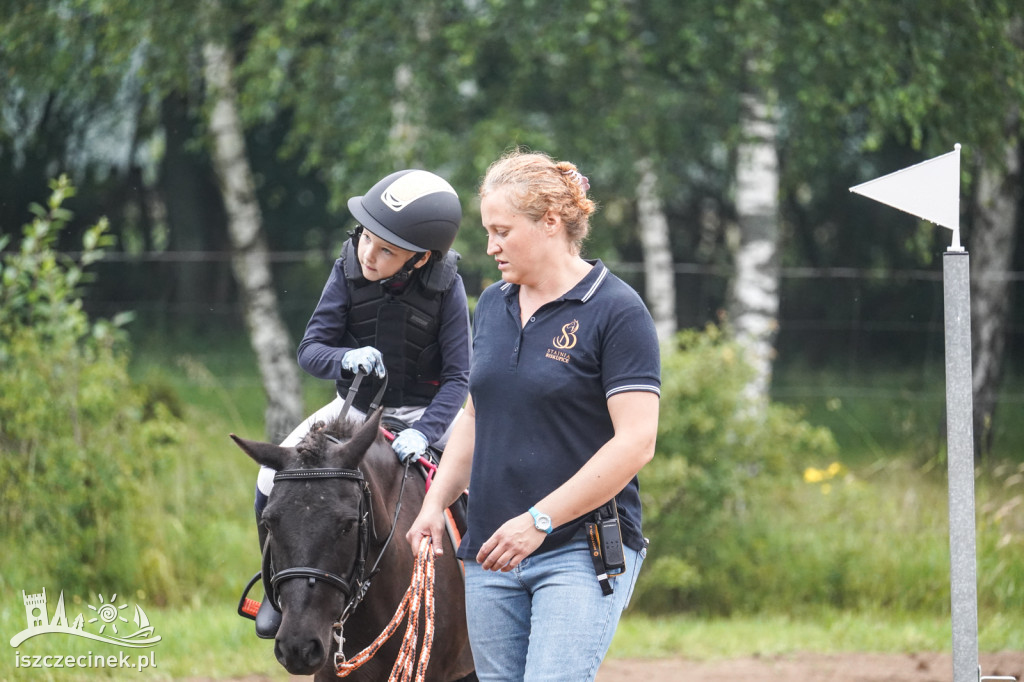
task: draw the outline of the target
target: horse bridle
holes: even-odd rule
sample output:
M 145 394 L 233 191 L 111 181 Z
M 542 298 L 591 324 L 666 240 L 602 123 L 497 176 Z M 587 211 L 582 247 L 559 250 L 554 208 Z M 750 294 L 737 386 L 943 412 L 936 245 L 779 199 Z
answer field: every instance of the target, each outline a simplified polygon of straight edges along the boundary
M 306 578 L 311 586 L 318 580 L 329 584 L 341 591 L 351 603 L 353 579 L 364 595 L 366 590 L 362 586 L 366 581 L 363 575 L 368 548 L 368 530 L 367 519 L 372 525 L 372 509 L 370 505 L 370 491 L 361 471 L 356 469 L 333 468 L 329 469 L 289 469 L 278 471 L 274 477 L 274 483 L 284 480 L 339 479 L 355 481 L 361 483 L 363 495 L 358 514 L 359 522 L 358 555 L 352 573 L 347 580 L 329 571 L 306 567 L 296 567 L 274 572 L 272 562 L 269 533 L 264 547 L 261 573 L 266 597 L 277 611 L 281 611 L 277 596 L 277 587 L 281 582 L 291 579 Z M 338 419 L 345 419 L 367 371 L 358 369 L 339 413 Z M 380 404 L 388 384 L 388 377 L 385 372 L 382 383 L 370 404 L 367 414 L 372 414 Z M 342 444 L 338 439 L 328 434 L 323 436 L 335 444 Z
M 278 586 L 284 581 L 294 579 L 307 579 L 311 587 L 318 581 L 324 582 L 341 591 L 350 601 L 353 594 L 353 587 L 358 587 L 365 581 L 364 574 L 369 542 L 369 528 L 372 523 L 372 510 L 370 504 L 370 490 L 361 471 L 354 469 L 288 469 L 277 472 L 274 478 L 275 483 L 284 480 L 313 480 L 336 479 L 351 481 L 360 485 L 362 493 L 358 515 L 359 520 L 357 557 L 350 574 L 347 579 L 324 569 L 307 567 L 292 567 L 278 571 L 274 570 L 270 547 L 271 535 L 268 531 L 266 543 L 263 549 L 262 573 L 265 595 L 277 611 L 281 610 L 278 598 Z
M 389 533 L 373 566 L 367 574 L 365 569 L 369 546 L 369 534 L 371 527 L 375 529 L 371 501 L 371 491 L 361 471 L 357 469 L 334 468 L 328 469 L 287 469 L 278 471 L 273 478 L 275 483 L 284 480 L 323 480 L 335 479 L 351 481 L 360 484 L 362 493 L 358 512 L 359 528 L 357 556 L 351 572 L 347 579 L 324 569 L 305 567 L 292 567 L 275 572 L 270 547 L 271 536 L 269 532 L 263 549 L 262 568 L 261 572 L 265 596 L 279 612 L 278 587 L 284 581 L 295 579 L 306 579 L 311 588 L 318 581 L 331 585 L 345 595 L 347 603 L 333 628 L 340 654 L 344 639 L 341 634 L 344 624 L 366 595 L 372 580 L 380 570 L 380 562 L 393 538 L 402 504 L 410 462 L 406 460 L 399 493 Z M 356 374 L 338 418 L 345 418 L 366 372 L 360 370 Z M 380 404 L 388 383 L 386 374 L 382 384 L 371 402 L 367 414 L 372 414 Z M 340 445 L 341 441 L 329 434 L 323 434 L 326 439 Z
M 325 582 L 345 594 L 347 603 L 334 627 L 340 629 L 365 596 L 373 579 L 380 570 L 380 562 L 392 541 L 401 509 L 405 486 L 408 476 L 409 462 L 405 462 L 401 485 L 389 533 L 373 566 L 367 574 L 365 570 L 368 553 L 370 528 L 374 527 L 370 489 L 361 471 L 357 469 L 289 469 L 278 471 L 275 475 L 275 484 L 281 480 L 306 480 L 339 479 L 361 483 L 362 493 L 358 514 L 359 528 L 357 556 L 348 580 L 324 569 L 305 567 L 293 567 L 274 572 L 269 531 L 263 551 L 262 575 L 265 595 L 277 611 L 281 611 L 277 593 L 278 585 L 285 580 L 304 578 L 308 580 L 311 588 L 317 581 Z M 341 442 L 329 434 L 325 434 L 326 438 L 336 443 Z

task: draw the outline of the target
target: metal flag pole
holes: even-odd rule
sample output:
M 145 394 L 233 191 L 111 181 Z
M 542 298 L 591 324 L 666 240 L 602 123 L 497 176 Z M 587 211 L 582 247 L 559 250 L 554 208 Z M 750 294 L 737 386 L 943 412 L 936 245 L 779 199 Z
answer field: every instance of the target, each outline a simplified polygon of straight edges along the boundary
M 978 641 L 976 534 L 974 487 L 973 397 L 970 298 L 969 254 L 960 244 L 959 218 L 959 192 L 960 144 L 951 152 L 854 187 L 850 190 L 953 230 L 952 244 L 943 257 L 943 273 L 948 481 L 953 682 L 980 682 L 984 680 L 1016 680 L 1012 677 L 980 675 Z
M 991 680 L 1016 681 L 1013 676 L 982 676 L 979 661 L 977 599 L 976 530 L 974 486 L 972 350 L 970 316 L 969 254 L 956 241 L 943 255 L 943 268 L 948 475 L 953 682 L 979 682 Z
M 953 682 L 977 682 L 980 678 L 978 636 L 973 437 L 973 401 L 970 308 L 969 253 L 951 248 L 943 254 L 947 442 L 949 515 Z

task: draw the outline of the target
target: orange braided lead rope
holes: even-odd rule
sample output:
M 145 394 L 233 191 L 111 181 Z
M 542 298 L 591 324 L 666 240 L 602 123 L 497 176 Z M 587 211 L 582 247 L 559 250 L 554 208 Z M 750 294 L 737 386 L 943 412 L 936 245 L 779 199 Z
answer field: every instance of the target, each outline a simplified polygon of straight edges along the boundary
M 398 629 L 408 613 L 408 624 L 397 659 L 389 677 L 389 682 L 423 682 L 428 664 L 434 635 L 434 589 L 435 573 L 434 554 L 430 548 L 431 539 L 424 536 L 419 548 L 410 585 L 390 622 L 374 641 L 351 659 L 336 660 L 335 667 L 337 677 L 346 677 L 371 659 Z M 420 619 L 421 601 L 424 607 L 424 636 L 419 655 L 419 662 L 416 666 L 416 649 Z

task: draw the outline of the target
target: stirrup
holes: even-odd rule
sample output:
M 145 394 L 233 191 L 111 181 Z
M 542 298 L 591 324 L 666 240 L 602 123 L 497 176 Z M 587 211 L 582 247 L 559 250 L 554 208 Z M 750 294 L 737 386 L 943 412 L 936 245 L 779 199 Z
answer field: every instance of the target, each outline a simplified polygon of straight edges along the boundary
M 267 599 L 260 603 L 248 597 L 248 593 L 256 583 L 260 581 L 262 574 L 258 572 L 250 580 L 244 589 L 237 608 L 238 615 L 255 621 L 255 627 L 257 636 L 263 639 L 274 639 L 280 626 L 281 615 Z

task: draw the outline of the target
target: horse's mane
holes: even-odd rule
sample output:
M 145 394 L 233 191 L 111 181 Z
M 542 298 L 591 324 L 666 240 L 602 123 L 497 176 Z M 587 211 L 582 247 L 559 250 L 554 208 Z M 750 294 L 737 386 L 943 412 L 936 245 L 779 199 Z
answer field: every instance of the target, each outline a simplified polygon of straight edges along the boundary
M 296 446 L 299 456 L 299 462 L 302 467 L 316 468 L 323 465 L 323 456 L 331 442 L 328 437 L 344 442 L 349 440 L 361 424 L 344 417 L 339 416 L 327 422 L 319 421 L 313 424 L 309 431 Z

